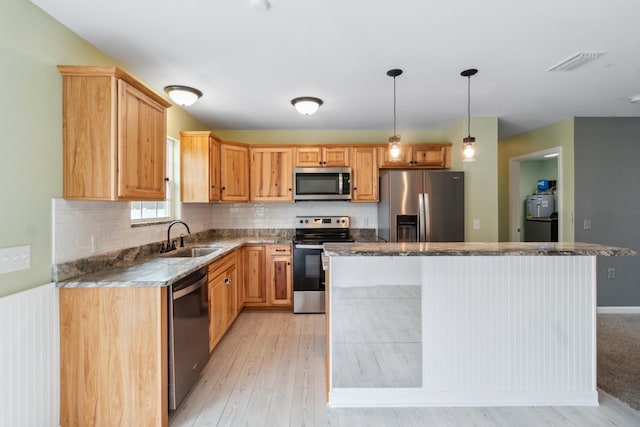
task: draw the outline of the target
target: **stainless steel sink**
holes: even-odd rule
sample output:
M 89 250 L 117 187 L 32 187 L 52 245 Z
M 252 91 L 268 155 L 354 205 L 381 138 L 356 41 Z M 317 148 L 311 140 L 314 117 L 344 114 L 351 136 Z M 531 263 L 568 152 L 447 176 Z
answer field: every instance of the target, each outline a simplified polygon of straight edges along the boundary
M 200 246 L 198 247 L 182 248 L 174 251 L 168 252 L 161 256 L 168 257 L 191 257 L 191 258 L 204 256 L 209 255 L 222 250 L 222 247 L 214 246 Z

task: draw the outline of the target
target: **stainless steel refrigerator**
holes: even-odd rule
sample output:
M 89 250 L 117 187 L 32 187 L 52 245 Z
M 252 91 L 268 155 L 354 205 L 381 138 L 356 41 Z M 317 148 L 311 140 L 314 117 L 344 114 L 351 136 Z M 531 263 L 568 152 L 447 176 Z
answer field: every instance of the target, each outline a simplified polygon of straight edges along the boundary
M 447 171 L 403 170 L 383 170 L 380 174 L 380 200 L 378 208 L 378 234 L 380 238 L 390 242 L 464 242 L 464 173 Z

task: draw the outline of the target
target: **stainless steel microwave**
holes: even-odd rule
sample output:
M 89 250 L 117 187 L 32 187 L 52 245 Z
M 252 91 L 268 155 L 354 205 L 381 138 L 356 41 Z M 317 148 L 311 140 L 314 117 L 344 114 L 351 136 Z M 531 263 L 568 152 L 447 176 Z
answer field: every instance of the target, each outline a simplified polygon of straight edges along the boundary
M 351 168 L 294 168 L 294 200 L 349 200 L 352 198 L 351 179 Z

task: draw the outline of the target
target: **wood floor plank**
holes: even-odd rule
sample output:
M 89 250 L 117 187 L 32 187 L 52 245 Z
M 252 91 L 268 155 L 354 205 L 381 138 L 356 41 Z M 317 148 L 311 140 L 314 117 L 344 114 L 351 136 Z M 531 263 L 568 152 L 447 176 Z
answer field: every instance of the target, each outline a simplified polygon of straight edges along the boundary
M 213 352 L 201 378 L 178 411 L 171 417 L 170 427 L 234 426 L 307 427 L 319 426 L 368 427 L 402 426 L 522 427 L 557 426 L 604 427 L 608 426 L 633 427 L 640 426 L 640 413 L 599 389 L 600 407 L 496 407 L 474 408 L 330 408 L 325 404 L 324 381 L 324 315 L 294 315 L 290 313 L 243 312 Z

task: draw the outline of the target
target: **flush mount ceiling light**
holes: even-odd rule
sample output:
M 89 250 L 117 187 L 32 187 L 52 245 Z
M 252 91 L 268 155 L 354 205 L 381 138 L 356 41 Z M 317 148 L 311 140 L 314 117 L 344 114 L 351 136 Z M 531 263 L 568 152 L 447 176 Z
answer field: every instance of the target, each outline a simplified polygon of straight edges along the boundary
M 251 0 L 250 5 L 253 9 L 258 11 L 261 12 L 266 12 L 270 9 L 270 4 L 268 0 Z
M 172 101 L 181 106 L 189 106 L 195 103 L 203 94 L 200 90 L 191 87 L 178 85 L 171 85 L 164 88 L 165 92 L 168 94 Z
M 478 71 L 477 69 L 468 69 L 461 72 L 461 76 L 468 78 L 468 83 L 467 124 L 468 136 L 463 139 L 463 161 L 476 161 L 476 155 L 475 138 L 470 136 L 470 80 L 471 76 L 475 75 Z
M 291 103 L 300 114 L 306 115 L 310 115 L 315 113 L 324 102 L 320 99 L 315 97 L 299 97 L 291 100 Z
M 393 135 L 389 139 L 389 160 L 399 160 L 401 155 L 400 142 L 400 136 L 396 134 L 396 78 L 404 72 L 400 69 L 392 69 L 387 72 L 387 76 L 393 77 Z

